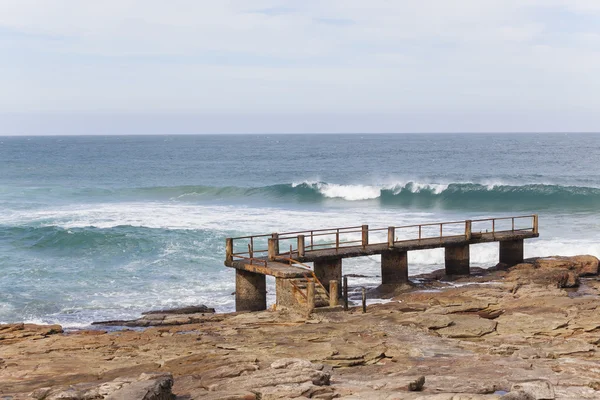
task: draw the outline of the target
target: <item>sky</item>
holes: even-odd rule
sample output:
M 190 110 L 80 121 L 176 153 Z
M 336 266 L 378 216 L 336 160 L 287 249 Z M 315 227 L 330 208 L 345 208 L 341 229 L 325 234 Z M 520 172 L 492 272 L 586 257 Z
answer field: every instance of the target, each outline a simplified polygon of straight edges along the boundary
M 389 132 L 600 132 L 600 1 L 594 0 L 225 0 L 0 0 L 0 135 L 83 134 L 121 134 Z

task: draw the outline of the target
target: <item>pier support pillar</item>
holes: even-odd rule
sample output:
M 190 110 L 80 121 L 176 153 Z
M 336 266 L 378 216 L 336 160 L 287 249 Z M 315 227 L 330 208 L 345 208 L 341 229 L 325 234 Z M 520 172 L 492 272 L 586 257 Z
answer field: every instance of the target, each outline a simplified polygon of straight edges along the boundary
M 236 269 L 236 311 L 257 311 L 266 310 L 266 276 L 262 274 L 259 274 L 243 270 Z
M 524 258 L 524 243 L 523 239 L 517 239 L 519 240 L 501 241 L 499 243 L 499 262 L 506 264 L 509 266 L 513 266 L 523 262 Z
M 470 253 L 469 246 L 467 243 L 466 245 L 452 246 L 445 247 L 445 269 L 446 275 L 470 275 Z
M 407 251 L 384 251 L 381 255 L 381 268 L 382 284 L 399 284 L 408 282 L 408 270 Z
M 338 293 L 341 293 L 342 271 L 342 261 L 341 257 L 336 259 L 318 260 L 314 262 L 314 272 L 317 278 L 325 288 L 328 288 L 331 280 L 336 280 L 338 283 Z
M 295 289 L 291 283 L 292 279 L 280 278 L 276 278 L 276 309 L 285 308 L 291 308 L 298 307 L 298 301 L 295 294 Z

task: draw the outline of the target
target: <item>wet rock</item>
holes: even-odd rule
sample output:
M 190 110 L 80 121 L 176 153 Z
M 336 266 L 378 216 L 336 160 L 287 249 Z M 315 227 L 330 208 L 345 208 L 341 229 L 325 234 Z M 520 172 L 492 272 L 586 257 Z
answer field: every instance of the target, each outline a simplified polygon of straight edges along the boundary
M 501 398 L 503 399 L 515 400 L 519 399 L 544 400 L 554 400 L 555 396 L 554 387 L 549 381 L 537 380 L 536 381 L 524 382 L 512 385 L 511 392 Z
M 423 387 L 425 383 L 425 378 L 426 377 L 422 376 L 417 379 L 413 381 L 408 384 L 408 390 L 411 391 L 419 391 L 423 390 Z
M 557 288 L 572 288 L 580 286 L 580 282 L 578 274 L 571 271 L 564 271 L 557 275 L 557 280 L 556 284 Z
M 163 314 L 194 314 L 211 313 L 215 313 L 215 309 L 208 307 L 204 305 L 197 306 L 190 306 L 170 309 L 149 311 L 147 312 L 143 312 L 142 315 Z
M 117 320 L 93 322 L 92 325 L 107 326 L 130 327 L 141 327 L 164 326 L 173 326 L 209 322 L 221 321 L 224 317 L 218 314 L 208 313 L 178 314 L 169 314 L 171 313 L 162 314 L 157 312 L 153 312 L 147 314 L 140 318 L 135 320 Z

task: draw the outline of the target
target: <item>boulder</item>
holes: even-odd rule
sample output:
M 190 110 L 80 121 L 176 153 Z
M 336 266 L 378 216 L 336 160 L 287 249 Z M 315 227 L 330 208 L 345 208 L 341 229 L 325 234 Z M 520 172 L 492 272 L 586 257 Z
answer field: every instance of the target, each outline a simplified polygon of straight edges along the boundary
M 174 382 L 171 374 L 165 374 L 143 373 L 136 378 L 118 378 L 114 380 L 100 384 L 88 383 L 77 384 L 66 387 L 40 388 L 30 394 L 30 398 L 38 400 L 89 400 L 93 399 L 116 400 L 173 400 L 175 397 L 171 390 Z
M 501 398 L 505 400 L 555 400 L 555 394 L 553 385 L 549 382 L 544 380 L 534 380 L 536 381 L 523 382 L 515 384 L 511 388 L 511 392 L 510 392 Z
M 537 268 L 544 269 L 554 269 L 561 268 L 574 271 L 581 276 L 585 276 L 598 275 L 599 270 L 598 269 L 599 261 L 597 257 L 589 255 L 582 255 L 578 256 L 566 257 L 560 256 L 544 257 L 525 260 L 531 263 Z

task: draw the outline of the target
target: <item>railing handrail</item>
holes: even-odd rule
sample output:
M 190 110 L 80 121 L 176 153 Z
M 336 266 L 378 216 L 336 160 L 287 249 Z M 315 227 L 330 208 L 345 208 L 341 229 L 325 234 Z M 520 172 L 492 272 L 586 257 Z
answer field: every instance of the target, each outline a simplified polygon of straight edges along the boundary
M 307 230 L 291 232 L 264 234 L 227 238 L 227 250 L 226 259 L 230 260 L 234 257 L 255 260 L 254 253 L 268 253 L 269 259 L 279 254 L 279 242 L 283 240 L 292 240 L 297 239 L 299 243 L 301 238 L 302 254 L 306 251 L 316 251 L 315 247 L 340 249 L 360 244 L 364 247 L 371 245 L 380 245 L 387 242 L 369 243 L 368 232 L 377 232 L 388 231 L 388 242 L 392 247 L 394 243 L 405 241 L 466 236 L 467 240 L 471 238 L 473 223 L 491 222 L 491 234 L 514 231 L 531 231 L 538 234 L 537 222 L 538 218 L 537 214 L 523 215 L 503 217 L 484 218 L 458 221 L 432 222 L 420 224 L 371 228 L 367 225 Z M 409 228 L 419 228 L 418 238 L 396 240 L 395 231 Z M 234 252 L 233 241 L 249 239 L 248 251 Z M 269 249 L 254 249 L 254 238 L 269 238 Z M 422 227 L 439 226 L 439 235 L 422 237 Z M 532 218 L 531 227 L 515 229 L 515 219 Z M 464 233 L 449 232 L 444 234 L 444 226 L 463 224 L 465 229 Z M 496 230 L 496 221 L 508 221 L 512 220 L 512 228 L 505 230 Z M 362 233 L 362 238 L 355 240 L 341 240 L 340 235 L 356 234 L 354 233 Z M 314 237 L 335 236 L 335 241 L 315 243 Z M 311 239 L 309 244 L 304 244 L 304 237 Z M 299 248 L 293 251 L 290 244 L 290 256 L 292 251 L 298 255 Z M 273 251 L 270 244 L 274 242 Z M 247 258 L 243 255 L 252 255 Z

